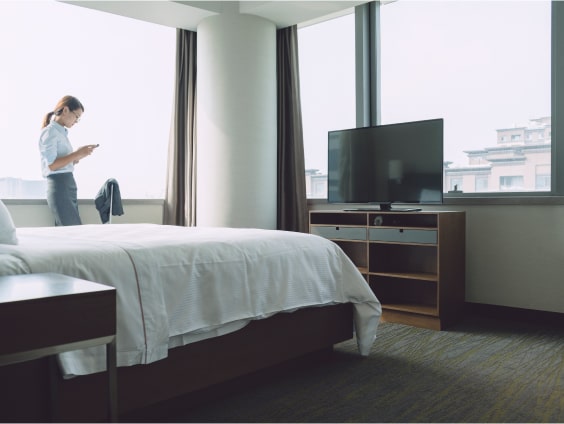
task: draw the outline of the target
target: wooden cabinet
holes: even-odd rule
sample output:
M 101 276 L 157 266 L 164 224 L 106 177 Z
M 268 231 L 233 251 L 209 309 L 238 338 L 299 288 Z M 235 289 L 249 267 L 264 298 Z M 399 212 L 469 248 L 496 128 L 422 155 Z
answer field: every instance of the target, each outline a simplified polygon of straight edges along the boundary
M 335 211 L 310 211 L 310 232 L 329 239 L 338 244 L 357 266 L 382 304 L 383 320 L 439 330 L 443 329 L 459 318 L 463 311 L 465 294 L 465 213 L 447 211 L 431 212 Z

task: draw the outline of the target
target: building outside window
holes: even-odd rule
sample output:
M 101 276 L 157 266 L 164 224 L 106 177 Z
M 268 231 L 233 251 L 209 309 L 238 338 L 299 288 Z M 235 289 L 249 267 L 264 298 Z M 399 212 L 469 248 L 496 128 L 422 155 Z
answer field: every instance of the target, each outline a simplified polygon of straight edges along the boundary
M 524 180 L 523 176 L 500 176 L 499 179 L 499 189 L 502 191 L 507 191 L 522 190 L 524 186 Z
M 551 153 L 551 137 L 526 140 L 526 134 L 530 131 L 550 134 L 551 117 L 544 117 L 530 122 L 525 126 L 518 128 L 506 128 L 497 130 L 497 136 L 498 144 L 476 150 L 466 151 L 468 162 L 468 166 L 452 166 L 448 164 L 445 170 L 445 176 L 448 185 L 448 179 L 454 178 L 458 181 L 463 180 L 464 192 L 469 193 L 480 193 L 518 191 L 522 192 L 539 191 L 550 191 Z M 511 173 L 520 176 L 519 182 L 506 174 Z M 473 186 L 469 182 L 475 180 L 474 190 L 468 189 Z M 502 142 L 509 139 L 513 142 Z M 479 174 L 482 180 L 478 183 Z M 495 185 L 498 181 L 500 185 Z
M 551 177 L 550 173 L 547 173 L 547 171 L 546 166 L 541 166 L 537 168 L 537 172 L 535 180 L 535 185 L 537 190 L 550 190 L 551 184 Z
M 486 174 L 485 176 L 476 175 L 475 180 L 475 191 L 478 192 L 484 192 L 488 190 L 488 186 L 489 178 Z

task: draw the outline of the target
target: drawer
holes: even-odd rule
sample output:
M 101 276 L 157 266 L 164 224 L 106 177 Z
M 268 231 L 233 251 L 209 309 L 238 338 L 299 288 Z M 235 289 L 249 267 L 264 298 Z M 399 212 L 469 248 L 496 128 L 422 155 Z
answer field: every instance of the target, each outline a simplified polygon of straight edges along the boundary
M 369 240 L 372 241 L 397 242 L 427 244 L 437 244 L 437 230 L 402 229 L 392 228 L 370 228 L 369 233 Z
M 364 242 L 367 238 L 367 227 L 354 227 L 332 226 L 311 226 L 311 233 L 328 239 L 358 240 L 363 240 Z

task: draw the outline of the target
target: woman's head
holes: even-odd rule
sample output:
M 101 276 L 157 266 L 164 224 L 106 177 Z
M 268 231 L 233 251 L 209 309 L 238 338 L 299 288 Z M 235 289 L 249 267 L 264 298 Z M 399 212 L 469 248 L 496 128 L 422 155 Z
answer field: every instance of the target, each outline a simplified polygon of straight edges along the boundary
M 60 99 L 53 111 L 46 114 L 44 118 L 42 127 L 47 126 L 50 122 L 54 115 L 55 117 L 55 121 L 68 128 L 69 128 L 80 120 L 81 115 L 84 111 L 84 107 L 80 101 L 75 97 L 68 95 Z

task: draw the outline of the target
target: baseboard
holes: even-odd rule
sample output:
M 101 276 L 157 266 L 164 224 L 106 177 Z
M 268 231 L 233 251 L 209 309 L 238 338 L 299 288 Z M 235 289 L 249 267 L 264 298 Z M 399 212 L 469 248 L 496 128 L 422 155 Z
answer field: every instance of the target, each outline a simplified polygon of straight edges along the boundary
M 465 302 L 465 310 L 467 315 L 477 315 L 497 319 L 531 323 L 553 327 L 564 328 L 564 313 L 535 310 L 495 305 Z

